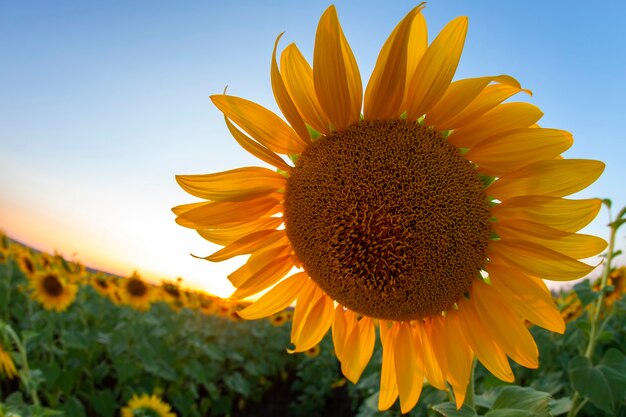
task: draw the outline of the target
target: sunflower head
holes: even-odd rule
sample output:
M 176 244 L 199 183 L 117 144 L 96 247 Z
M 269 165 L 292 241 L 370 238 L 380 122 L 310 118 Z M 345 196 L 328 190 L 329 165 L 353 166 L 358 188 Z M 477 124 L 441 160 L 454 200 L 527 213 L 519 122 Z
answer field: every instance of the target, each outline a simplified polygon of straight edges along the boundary
M 399 398 L 403 414 L 417 403 L 425 377 L 437 389 L 452 386 L 458 408 L 463 404 L 474 356 L 499 378 L 509 382 L 515 379 L 507 358 L 532 369 L 538 366 L 538 350 L 525 321 L 562 333 L 564 322 L 543 280 L 573 280 L 587 275 L 594 267 L 578 261 L 601 252 L 607 243 L 594 236 L 576 233 L 594 219 L 602 203 L 599 199 L 576 200 L 565 198 L 595 182 L 605 165 L 598 161 L 565 159 L 561 156 L 573 143 L 572 135 L 564 130 L 540 127 L 541 110 L 526 102 L 507 101 L 520 92 L 531 93 L 508 75 L 491 75 L 452 81 L 464 46 L 468 23 L 466 16 L 453 19 L 430 43 L 422 3 L 402 18 L 383 45 L 365 90 L 356 60 L 332 5 L 322 14 L 315 38 L 312 66 L 293 43 L 278 56 L 278 38 L 274 46 L 270 71 L 273 93 L 286 121 L 260 105 L 243 98 L 222 94 L 210 97 L 237 143 L 272 168 L 244 167 L 213 174 L 176 176 L 181 188 L 205 201 L 174 207 L 177 222 L 223 248 L 205 258 L 216 263 L 240 255 L 250 255 L 246 263 L 227 277 L 236 289 L 231 297 L 238 300 L 268 290 L 258 301 L 238 313 L 246 319 L 283 320 L 280 312 L 295 302 L 291 339 L 295 352 L 306 352 L 315 347 L 331 327 L 335 351 L 347 379 L 356 383 L 373 353 L 378 322 L 383 350 L 379 409 L 386 410 Z
M 176 417 L 175 413 L 171 412 L 171 406 L 156 395 L 151 395 L 143 394 L 139 396 L 135 393 L 126 406 L 121 409 L 121 417 L 135 417 L 139 416 L 144 417 Z
M 147 283 L 135 272 L 129 277 L 124 280 L 122 286 L 122 300 L 129 305 L 134 308 L 141 311 L 145 311 L 149 309 L 152 302 L 153 291 L 149 284 Z
M 32 297 L 38 301 L 45 309 L 60 312 L 65 310 L 74 302 L 78 288 L 76 285 L 68 281 L 67 277 L 58 270 L 40 270 L 35 273 L 31 279 Z

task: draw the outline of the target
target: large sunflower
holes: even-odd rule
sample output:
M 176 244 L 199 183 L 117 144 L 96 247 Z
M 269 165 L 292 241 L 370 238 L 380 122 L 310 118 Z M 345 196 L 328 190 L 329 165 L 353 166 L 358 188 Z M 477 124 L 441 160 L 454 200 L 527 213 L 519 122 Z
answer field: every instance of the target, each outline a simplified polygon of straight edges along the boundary
M 528 102 L 503 102 L 523 90 L 516 80 L 504 74 L 452 81 L 464 44 L 468 19 L 460 16 L 449 23 L 429 45 L 421 4 L 406 15 L 384 43 L 364 94 L 358 67 L 332 5 L 322 16 L 317 30 L 312 68 L 294 44 L 285 47 L 277 64 L 275 43 L 271 66 L 271 81 L 276 101 L 288 123 L 263 107 L 245 99 L 224 94 L 211 96 L 237 143 L 275 169 L 248 167 L 213 174 L 177 176 L 177 181 L 188 193 L 206 200 L 173 208 L 178 224 L 197 230 L 203 238 L 225 247 L 205 259 L 218 262 L 239 255 L 251 255 L 245 264 L 228 276 L 239 300 L 269 289 L 257 302 L 239 313 L 248 320 L 269 316 L 296 302 L 291 339 L 296 353 L 310 350 L 331 327 L 335 350 L 347 379 L 357 381 L 373 353 L 377 321 L 383 348 L 379 409 L 387 409 L 399 398 L 402 412 L 410 411 L 419 398 L 424 378 L 440 390 L 451 384 L 459 407 L 463 404 L 474 355 L 501 380 L 514 381 L 507 357 L 527 367 L 538 367 L 538 350 L 523 320 L 559 333 L 565 325 L 542 279 L 571 280 L 585 276 L 594 268 L 577 260 L 598 254 L 607 245 L 601 238 L 575 233 L 595 218 L 602 202 L 597 199 L 575 200 L 562 198 L 584 188 L 597 179 L 605 166 L 599 161 L 562 159 L 561 154 L 572 145 L 571 133 L 536 125 L 543 113 Z M 288 155 L 292 163 L 278 155 Z
M 40 270 L 35 272 L 31 280 L 31 285 L 33 290 L 32 297 L 38 301 L 46 310 L 54 310 L 58 312 L 64 311 L 72 304 L 75 299 L 78 288 L 76 285 L 68 281 L 67 277 L 58 270 L 52 269 L 50 270 Z

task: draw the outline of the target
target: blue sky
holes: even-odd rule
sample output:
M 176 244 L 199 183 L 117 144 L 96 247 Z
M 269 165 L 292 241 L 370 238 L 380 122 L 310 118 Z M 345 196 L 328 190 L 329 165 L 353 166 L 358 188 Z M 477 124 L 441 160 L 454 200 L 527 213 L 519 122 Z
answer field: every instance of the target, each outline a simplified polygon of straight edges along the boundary
M 261 163 L 241 149 L 228 134 L 221 115 L 211 104 L 208 95 L 220 93 L 227 84 L 229 93 L 243 96 L 276 111 L 269 80 L 271 52 L 276 35 L 284 31 L 281 47 L 295 41 L 310 61 L 317 22 L 328 3 L 309 2 L 301 6 L 289 1 L 189 2 L 141 1 L 0 1 L 0 229 L 36 247 L 74 256 L 88 264 L 127 275 L 134 269 L 156 279 L 183 276 L 187 285 L 200 286 L 221 295 L 228 295 L 226 276 L 240 260 L 215 265 L 189 257 L 189 252 L 205 256 L 217 249 L 191 231 L 176 225 L 170 207 L 193 201 L 174 181 L 175 174 L 212 172 Z M 575 144 L 565 157 L 599 159 L 608 165 L 601 179 L 576 197 L 611 197 L 618 209 L 626 204 L 626 147 L 621 127 L 626 110 L 623 100 L 626 95 L 626 28 L 621 20 L 626 8 L 620 1 L 604 1 L 594 6 L 578 1 L 430 1 L 425 10 L 431 39 L 449 21 L 460 14 L 469 16 L 469 32 L 456 78 L 509 73 L 535 93 L 531 98 L 518 97 L 539 106 L 545 113 L 541 126 L 565 129 L 574 133 Z M 335 3 L 344 30 L 359 63 L 364 84 L 369 77 L 380 47 L 394 26 L 416 2 L 342 1 Z M 586 231 L 606 237 L 606 215 L 604 211 Z M 618 242 L 621 247 L 626 243 L 622 232 Z

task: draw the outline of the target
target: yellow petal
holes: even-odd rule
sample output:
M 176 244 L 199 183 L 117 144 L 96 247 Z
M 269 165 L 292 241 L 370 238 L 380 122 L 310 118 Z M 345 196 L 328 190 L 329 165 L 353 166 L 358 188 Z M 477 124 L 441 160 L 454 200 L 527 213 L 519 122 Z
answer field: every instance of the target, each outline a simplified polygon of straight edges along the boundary
M 452 120 L 473 101 L 474 101 L 490 82 L 497 82 L 521 88 L 516 79 L 506 75 L 500 75 L 498 76 L 488 76 L 464 79 L 451 83 L 442 97 L 427 113 L 425 123 L 429 126 L 433 126 L 438 130 L 449 130 L 460 126 L 448 122 Z
M 284 246 L 280 247 L 270 247 L 252 254 L 246 263 L 239 268 L 227 276 L 232 285 L 237 288 L 244 284 L 256 274 L 274 262 L 279 257 L 287 256 L 291 250 L 290 246 Z
M 583 234 L 577 234 L 566 232 L 541 224 L 523 220 L 512 220 L 508 221 L 500 221 L 492 223 L 492 227 L 501 239 L 505 241 L 512 240 L 527 241 L 551 249 L 569 257 L 577 259 L 587 258 L 596 255 L 606 248 L 607 244 L 604 240 L 595 236 Z
M 292 255 L 287 255 L 275 259 L 265 267 L 255 273 L 232 294 L 231 297 L 240 300 L 248 297 L 264 290 L 270 287 L 283 278 L 295 266 Z
M 422 13 L 418 13 L 414 18 L 412 22 L 407 48 L 407 65 L 404 96 L 403 103 L 401 108 L 404 110 L 408 107 L 408 87 L 418 67 L 421 60 L 428 48 L 428 37 L 426 21 Z
M 311 301 L 313 300 L 319 290 L 318 286 L 313 281 L 309 279 L 303 285 L 299 293 L 297 298 L 293 316 L 291 334 L 291 343 L 299 339 L 303 326 L 305 320 L 312 307 Z
M 501 135 L 505 132 L 520 128 L 528 128 L 542 118 L 543 112 L 537 107 L 531 104 L 522 102 L 512 102 L 498 105 L 480 117 L 465 124 L 453 131 L 448 138 L 448 141 L 459 148 L 470 148 L 485 139 L 497 135 Z M 457 121 L 458 124 L 464 121 Z
M 348 327 L 348 323 L 346 317 L 346 311 L 342 305 L 338 304 L 335 308 L 335 313 L 332 325 L 332 335 L 333 343 L 335 354 L 340 362 L 344 361 L 343 360 L 343 356 L 344 346 L 348 336 L 352 329 Z
M 269 195 L 240 202 L 213 202 L 193 208 L 178 215 L 176 222 L 182 226 L 197 229 L 205 229 L 216 228 L 229 223 L 243 223 L 252 221 L 264 216 L 279 212 L 282 210 L 280 203 L 283 194 L 275 193 Z
M 255 167 L 244 167 L 227 171 L 212 174 L 196 175 L 177 175 L 176 180 L 181 187 L 189 193 L 197 197 L 209 200 L 224 201 L 241 201 L 250 199 L 273 193 L 280 189 L 285 187 L 286 178 L 278 173 L 265 168 Z
M 231 134 L 241 147 L 261 160 L 282 170 L 289 172 L 291 168 L 284 160 L 268 148 L 252 139 L 242 132 L 231 123 L 227 117 L 224 117 L 226 125 Z
M 515 266 L 529 274 L 551 280 L 571 280 L 584 277 L 596 268 L 547 248 L 528 242 L 511 240 L 505 241 L 491 241 L 490 246 L 491 253 L 489 256 L 495 259 L 500 259 L 510 265 Z
M 321 17 L 317 28 L 314 52 L 313 74 L 315 90 L 320 104 L 335 130 L 340 131 L 345 130 L 348 126 L 356 124 L 359 120 L 362 100 L 362 86 L 359 71 L 353 54 L 340 26 L 334 6 L 330 6 Z
M 314 85 L 312 69 L 295 44 L 289 44 L 281 55 L 281 70 L 286 87 L 295 104 L 306 123 L 310 125 L 317 131 L 328 136 L 330 132 L 330 122 L 321 107 L 317 98 Z
M 302 140 L 307 144 L 311 143 L 308 131 L 285 85 L 283 78 L 280 73 L 276 60 L 276 52 L 279 40 L 282 35 L 282 32 L 276 39 L 272 55 L 271 74 L 271 81 L 275 99 L 281 111 L 291 126 Z
M 369 120 L 384 120 L 396 118 L 400 115 L 405 91 L 405 84 L 407 76 L 407 58 L 408 46 L 413 20 L 424 6 L 420 5 L 409 12 L 405 17 L 395 28 L 381 49 L 373 72 L 366 89 L 364 103 L 364 119 Z
M 505 174 L 487 188 L 486 193 L 500 200 L 523 195 L 546 195 L 561 197 L 574 193 L 585 188 L 596 180 L 604 170 L 605 164 L 599 161 L 575 159 L 554 159 L 538 161 L 528 165 L 516 171 Z
M 461 299 L 459 303 L 458 315 L 460 323 L 460 328 L 463 332 L 465 338 L 480 361 L 490 372 L 503 381 L 514 382 L 514 377 L 505 353 L 502 350 L 494 341 L 490 332 L 483 323 L 477 313 L 474 305 L 475 301 L 471 300 Z
M 304 139 L 297 135 L 295 131 L 278 116 L 265 108 L 251 101 L 238 97 L 222 94 L 220 95 L 214 95 L 210 97 L 215 106 L 224 113 L 225 117 L 231 120 L 254 139 L 272 151 L 277 153 L 288 154 L 299 154 L 307 148 L 308 144 Z
M 507 84 L 494 84 L 488 86 L 466 107 L 458 114 L 447 122 L 448 124 L 460 127 L 466 126 L 475 121 L 489 111 L 510 97 L 520 92 L 524 92 L 531 94 L 529 90 L 523 90 L 519 86 Z
M 466 35 L 468 22 L 466 17 L 458 17 L 447 24 L 432 43 L 424 54 L 412 77 L 407 89 L 407 120 L 414 121 L 429 111 L 432 107 L 443 95 L 450 84 L 458 65 L 463 48 Z
M 256 301 L 252 304 L 242 310 L 238 311 L 238 315 L 247 320 L 252 320 L 271 316 L 285 309 L 291 305 L 298 296 L 305 280 L 309 279 L 305 272 L 299 272 L 287 278 L 280 282 Z
M 204 259 L 214 262 L 220 262 L 231 258 L 235 256 L 246 254 L 250 254 L 282 239 L 283 246 L 289 245 L 289 241 L 284 230 L 262 230 L 250 234 L 241 238 L 210 255 L 205 258 Z
M 375 343 L 375 328 L 371 317 L 364 317 L 359 320 L 358 324 L 352 327 L 352 330 L 346 341 L 344 348 L 344 357 L 342 363 L 342 371 L 346 378 L 352 382 L 357 383 L 361 375 L 372 356 Z
M 526 220 L 543 224 L 564 231 L 571 232 L 575 232 L 581 229 L 591 222 L 596 216 L 601 207 L 602 201 L 599 199 L 572 200 L 548 196 L 524 196 L 509 199 L 492 208 L 492 215 L 500 221 L 517 220 Z
M 414 328 L 415 332 L 420 335 L 414 339 L 416 339 L 416 345 L 421 344 L 421 349 L 419 346 L 417 349 L 423 351 L 423 368 L 425 376 L 431 385 L 441 390 L 447 390 L 443 373 L 436 353 L 433 344 L 431 325 L 417 321 Z
M 401 411 L 403 414 L 409 412 L 416 404 L 421 393 L 423 382 L 423 376 L 422 371 L 418 365 L 417 349 L 409 323 L 403 322 L 398 324 L 398 329 L 395 342 L 393 343 L 394 353 L 394 362 L 397 380 L 398 391 L 400 399 Z
M 538 350 L 534 340 L 520 318 L 509 309 L 503 302 L 499 296 L 499 294 L 491 285 L 477 281 L 472 288 L 472 296 L 475 301 L 474 305 L 483 323 L 490 331 L 492 337 L 508 356 L 521 365 L 533 369 L 538 367 Z
M 549 330 L 562 334 L 565 330 L 565 323 L 551 296 L 539 285 L 529 277 L 523 274 L 518 269 L 500 265 L 488 264 L 487 269 L 490 280 L 494 287 L 499 293 L 505 303 L 518 313 L 522 317 L 537 325 Z
M 459 409 L 464 402 L 471 372 L 473 364 L 473 354 L 470 348 L 470 344 L 465 338 L 459 322 L 458 314 L 456 310 L 449 310 L 443 322 L 444 338 L 445 342 L 443 350 L 446 358 L 447 370 L 447 378 L 454 390 L 456 405 Z
M 564 152 L 572 145 L 573 141 L 571 134 L 565 131 L 555 129 L 535 128 L 522 128 L 507 132 L 500 136 L 489 138 L 478 143 L 465 154 L 466 159 L 478 164 L 478 171 L 489 175 L 498 176 L 514 171 L 539 160 L 552 159 Z
M 196 231 L 205 239 L 219 245 L 225 246 L 251 233 L 261 230 L 273 230 L 280 226 L 283 222 L 282 217 L 264 217 L 245 223 L 238 223 L 226 228 L 214 229 L 201 229 Z
M 196 208 L 210 204 L 210 202 L 203 201 L 203 202 L 192 203 L 180 205 L 172 208 L 172 212 L 177 215 L 179 215 L 186 212 Z
M 292 342 L 296 348 L 292 350 L 288 350 L 289 353 L 300 352 L 306 351 L 317 345 L 328 331 L 331 326 L 333 319 L 334 305 L 333 300 L 328 297 L 322 290 L 317 290 L 317 296 L 311 300 L 312 306 L 308 313 L 303 319 L 301 327 L 297 337 Z
M 397 399 L 398 395 L 397 378 L 395 370 L 394 347 L 394 342 L 397 334 L 398 326 L 393 326 L 388 330 L 383 331 L 383 326 L 381 323 L 381 342 L 383 346 L 381 374 L 379 395 L 378 408 L 381 411 L 389 409 Z M 388 325 L 385 322 L 384 327 Z

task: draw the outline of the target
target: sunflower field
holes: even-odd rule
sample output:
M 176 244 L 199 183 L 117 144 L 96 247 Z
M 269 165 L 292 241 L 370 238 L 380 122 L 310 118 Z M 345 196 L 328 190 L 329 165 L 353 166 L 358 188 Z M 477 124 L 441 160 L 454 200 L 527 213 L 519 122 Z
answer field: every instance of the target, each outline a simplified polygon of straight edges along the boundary
M 183 288 L 176 282 L 147 283 L 137 274 L 124 278 L 86 269 L 82 264 L 25 247 L 3 235 L 0 269 L 0 416 L 168 416 L 401 416 L 399 403 L 384 412 L 377 411 L 382 347 L 377 343 L 374 356 L 356 385 L 345 380 L 335 356 L 330 335 L 308 352 L 291 354 L 285 350 L 292 324 L 291 309 L 262 320 L 244 322 L 236 312 L 247 306 Z M 511 362 L 516 378 L 514 385 L 500 381 L 478 363 L 475 368 L 475 407 L 456 409 L 450 393 L 425 384 L 418 405 L 410 411 L 409 416 L 571 416 L 573 399 L 578 396 L 578 416 L 625 415 L 626 363 L 623 352 L 626 341 L 625 266 L 611 271 L 607 285 L 601 293 L 598 282 L 582 281 L 571 290 L 553 295 L 568 328 L 563 335 L 555 334 L 532 325 L 530 330 L 540 350 L 541 367 L 532 371 Z M 582 355 L 589 338 L 591 318 L 597 301 L 601 300 L 601 324 L 593 362 Z

